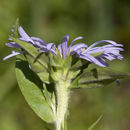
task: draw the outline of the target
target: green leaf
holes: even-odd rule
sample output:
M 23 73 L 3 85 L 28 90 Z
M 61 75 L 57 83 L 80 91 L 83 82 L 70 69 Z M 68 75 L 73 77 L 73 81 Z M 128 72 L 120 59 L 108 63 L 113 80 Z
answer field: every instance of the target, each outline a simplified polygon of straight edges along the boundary
M 63 68 L 63 64 L 64 62 L 61 56 L 60 55 L 59 51 L 58 50 L 57 55 L 53 55 L 52 53 L 49 53 L 50 63 L 50 65 L 56 68 L 61 69 Z
M 109 69 L 103 68 L 95 68 L 91 69 L 87 68 L 88 69 L 85 69 L 83 73 L 76 78 L 72 83 L 72 88 L 92 88 L 103 87 L 119 79 L 125 78 L 129 76 L 128 75 L 123 73 L 114 72 Z
M 85 61 L 87 60 L 77 58 L 73 56 L 72 57 L 72 65 L 71 70 L 76 70 L 80 69 L 82 71 L 86 68 L 87 68 L 90 63 L 91 62 Z
M 27 102 L 33 110 L 40 118 L 49 123 L 52 123 L 54 119 L 52 110 L 48 104 L 43 93 L 43 83 L 36 74 L 32 71 L 31 71 L 27 62 L 22 56 L 24 57 L 25 56 L 21 55 L 17 57 L 16 64 L 16 75 L 18 83 L 22 93 L 25 98 Z
M 91 53 L 91 55 L 95 57 L 99 56 L 104 53 L 103 50 L 102 52 L 96 53 Z
M 86 130 L 93 130 L 93 129 L 99 122 L 102 118 L 102 114 L 89 128 Z
M 30 56 L 27 52 L 26 57 L 30 65 L 32 70 L 36 73 L 37 73 L 37 74 L 40 78 L 42 81 L 42 82 L 49 83 L 50 83 L 49 78 L 49 73 L 46 68 L 45 70 L 45 66 L 44 68 L 41 64 L 38 63 L 40 62 L 37 62 L 37 57 L 35 60 L 31 55 Z M 42 53 L 42 55 L 46 55 L 44 54 Z M 45 57 L 44 60 L 46 60 L 47 61 Z M 39 55 L 41 55 L 40 53 Z M 40 58 L 39 56 L 38 58 Z
M 17 38 L 19 37 L 18 31 L 19 23 L 19 19 L 18 17 L 15 24 L 14 33 L 14 37 Z

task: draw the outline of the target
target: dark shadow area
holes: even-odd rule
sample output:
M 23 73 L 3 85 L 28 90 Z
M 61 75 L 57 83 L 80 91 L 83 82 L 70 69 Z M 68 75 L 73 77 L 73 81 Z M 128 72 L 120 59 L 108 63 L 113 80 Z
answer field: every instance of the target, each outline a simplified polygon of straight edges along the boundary
M 16 68 L 20 69 L 24 74 L 26 78 L 35 84 L 41 89 L 43 89 L 43 84 L 39 77 L 38 78 L 37 74 L 32 71 L 29 67 L 29 65 L 27 61 L 24 61 L 20 59 L 21 60 L 17 60 L 16 63 Z

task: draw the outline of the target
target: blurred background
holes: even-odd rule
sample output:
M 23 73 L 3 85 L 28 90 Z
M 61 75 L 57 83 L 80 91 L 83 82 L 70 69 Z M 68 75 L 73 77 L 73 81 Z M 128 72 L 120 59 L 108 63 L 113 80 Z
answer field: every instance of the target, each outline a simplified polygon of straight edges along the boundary
M 83 36 L 84 38 L 83 42 L 85 42 L 89 45 L 97 41 L 107 39 L 116 41 L 118 43 L 124 44 L 125 51 L 122 53 L 124 57 L 123 61 L 114 61 L 110 63 L 110 67 L 114 70 L 121 72 L 130 72 L 130 51 L 130 5 L 130 1 L 124 0 L 82 0 L 80 1 L 72 0 L 15 0 L 0 0 L 0 130 L 47 130 L 45 125 L 40 118 L 39 119 L 27 104 L 22 95 L 17 84 L 14 70 L 15 62 L 15 58 L 12 58 L 6 61 L 2 61 L 2 58 L 9 54 L 11 52 L 11 48 L 6 47 L 4 43 L 8 42 L 8 35 L 10 34 L 10 30 L 15 23 L 16 19 L 19 18 L 20 19 L 20 23 L 26 31 L 30 36 L 36 36 L 42 38 L 44 41 L 49 42 L 60 43 L 63 36 L 69 33 L 70 35 L 70 41 L 74 38 L 78 36 Z M 130 130 L 130 79 L 121 81 L 120 87 L 115 83 L 109 85 L 105 88 L 80 90 L 76 90 L 71 93 L 71 103 L 69 106 L 70 111 L 70 115 L 68 120 L 68 124 L 69 130 L 86 130 L 99 116 L 103 114 L 103 117 L 99 124 L 96 126 L 95 130 Z

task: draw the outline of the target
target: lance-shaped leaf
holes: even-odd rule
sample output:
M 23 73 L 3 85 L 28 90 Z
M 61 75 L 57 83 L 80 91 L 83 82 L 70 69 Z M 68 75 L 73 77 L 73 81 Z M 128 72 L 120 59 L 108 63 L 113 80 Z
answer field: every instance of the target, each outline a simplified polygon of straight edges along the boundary
M 40 118 L 49 123 L 52 123 L 54 119 L 54 116 L 51 108 L 47 102 L 44 95 L 43 91 L 44 91 L 43 87 L 43 83 L 37 75 L 30 69 L 28 64 L 27 61 L 22 58 L 23 56 L 24 55 L 19 55 L 21 56 L 17 57 L 16 64 L 16 75 L 18 83 L 22 93 L 24 96 L 27 102 L 34 111 Z
M 14 37 L 17 38 L 19 37 L 18 30 L 19 24 L 19 20 L 18 17 L 15 24 L 14 33 Z
M 129 76 L 128 75 L 123 73 L 114 72 L 109 69 L 103 68 L 99 69 L 101 68 L 95 68 L 91 69 L 87 69 L 80 75 L 75 79 L 73 80 L 71 88 L 92 88 L 103 87 L 119 79 L 125 78 Z

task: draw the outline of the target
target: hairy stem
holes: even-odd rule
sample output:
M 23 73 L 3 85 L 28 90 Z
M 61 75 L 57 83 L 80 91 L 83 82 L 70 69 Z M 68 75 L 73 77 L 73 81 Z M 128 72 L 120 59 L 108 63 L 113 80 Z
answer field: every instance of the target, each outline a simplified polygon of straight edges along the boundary
M 65 81 L 59 81 L 56 85 L 56 116 L 55 120 L 56 126 L 56 130 L 65 130 L 65 125 L 64 127 L 65 119 L 67 118 L 65 118 L 68 106 L 69 92 L 68 88 L 70 84 L 69 82 Z

